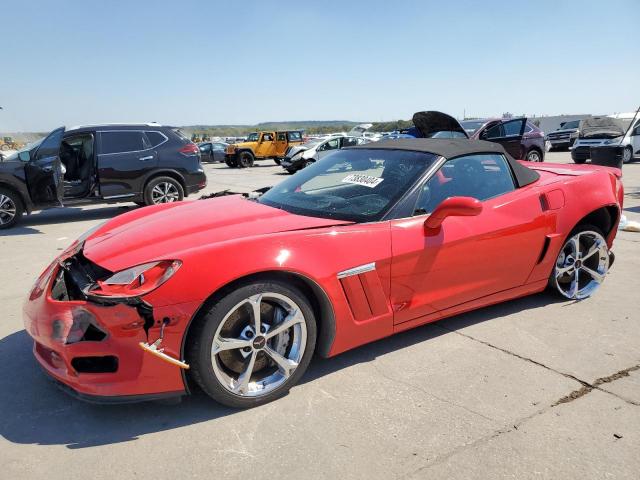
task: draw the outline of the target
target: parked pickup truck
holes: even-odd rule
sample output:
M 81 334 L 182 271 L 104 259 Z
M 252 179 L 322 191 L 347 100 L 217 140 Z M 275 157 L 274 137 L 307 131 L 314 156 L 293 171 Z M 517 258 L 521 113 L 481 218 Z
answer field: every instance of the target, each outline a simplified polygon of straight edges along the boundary
M 245 142 L 228 145 L 225 154 L 225 163 L 232 168 L 246 168 L 254 165 L 255 160 L 272 159 L 279 165 L 281 159 L 283 159 L 287 150 L 290 146 L 297 145 L 302 143 L 302 131 L 278 131 L 274 132 L 256 132 L 249 134 Z

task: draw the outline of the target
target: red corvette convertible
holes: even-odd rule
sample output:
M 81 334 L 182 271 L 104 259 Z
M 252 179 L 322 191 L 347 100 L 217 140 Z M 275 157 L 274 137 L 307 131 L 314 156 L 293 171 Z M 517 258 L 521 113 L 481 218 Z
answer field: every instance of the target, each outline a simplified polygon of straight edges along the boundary
M 92 401 L 126 402 L 186 394 L 195 383 L 218 402 L 239 408 L 263 404 L 285 394 L 303 375 L 314 352 L 326 358 L 391 334 L 460 313 L 551 288 L 570 299 L 582 299 L 596 292 L 614 260 L 610 252 L 622 206 L 623 190 L 618 169 L 582 165 L 524 164 L 510 158 L 499 144 L 465 139 L 401 139 L 340 150 L 291 177 L 254 199 L 239 195 L 146 207 L 119 216 L 82 236 L 40 275 L 24 307 L 25 326 L 34 341 L 34 355 L 48 374 L 73 395 Z

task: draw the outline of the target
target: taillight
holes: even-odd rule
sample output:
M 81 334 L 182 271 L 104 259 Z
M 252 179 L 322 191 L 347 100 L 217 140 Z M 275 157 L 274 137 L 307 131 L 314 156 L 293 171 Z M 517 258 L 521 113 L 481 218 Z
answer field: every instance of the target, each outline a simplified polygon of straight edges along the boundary
M 123 298 L 139 297 L 153 291 L 167 281 L 180 267 L 182 263 L 180 260 L 163 260 L 136 266 L 116 273 L 104 280 L 96 282 L 87 293 L 92 296 L 100 297 Z
M 193 143 L 189 143 L 185 145 L 178 152 L 184 155 L 195 155 L 199 153 L 199 149 L 197 145 Z

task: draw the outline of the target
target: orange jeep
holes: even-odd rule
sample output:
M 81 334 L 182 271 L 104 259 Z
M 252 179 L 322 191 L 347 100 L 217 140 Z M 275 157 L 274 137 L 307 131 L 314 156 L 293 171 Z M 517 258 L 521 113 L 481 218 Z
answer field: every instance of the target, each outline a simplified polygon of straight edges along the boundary
M 274 132 L 256 132 L 249 134 L 245 142 L 228 145 L 225 154 L 225 163 L 230 167 L 244 168 L 253 166 L 255 160 L 272 159 L 279 165 L 289 146 L 296 145 L 302 143 L 302 131 L 278 131 Z

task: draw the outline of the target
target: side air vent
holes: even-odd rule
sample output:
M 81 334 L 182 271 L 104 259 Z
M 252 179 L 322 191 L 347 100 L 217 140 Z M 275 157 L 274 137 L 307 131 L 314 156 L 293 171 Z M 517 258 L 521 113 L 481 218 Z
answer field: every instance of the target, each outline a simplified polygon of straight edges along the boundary
M 549 204 L 547 198 L 545 194 L 541 194 L 539 197 L 540 204 L 543 212 L 549 210 Z
M 372 263 L 351 269 L 338 274 L 338 278 L 340 282 L 355 320 L 361 321 L 388 313 L 389 310 L 381 281 L 375 269 L 375 263 Z

